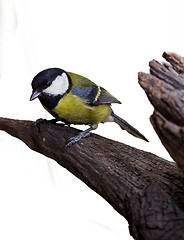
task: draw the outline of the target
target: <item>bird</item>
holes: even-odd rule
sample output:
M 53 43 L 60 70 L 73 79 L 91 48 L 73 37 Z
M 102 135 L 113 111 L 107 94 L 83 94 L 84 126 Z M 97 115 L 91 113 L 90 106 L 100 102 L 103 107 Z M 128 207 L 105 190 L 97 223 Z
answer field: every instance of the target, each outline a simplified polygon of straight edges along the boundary
M 131 134 L 135 137 L 139 138 L 148 142 L 145 136 L 140 133 L 137 129 L 132 126 L 122 118 L 115 114 L 111 107 L 113 103 L 121 104 L 122 103 L 118 100 L 106 90 L 102 87 L 96 84 L 87 78 L 77 74 L 70 72 L 64 70 L 59 68 L 48 68 L 38 73 L 33 79 L 31 84 L 32 86 L 32 93 L 30 98 L 30 102 L 31 101 L 38 98 L 41 103 L 46 110 L 53 116 L 56 122 L 61 121 L 68 125 L 73 124 L 80 124 L 89 125 L 89 128 L 81 132 L 76 136 L 68 140 L 68 142 L 65 147 L 67 148 L 76 143 L 80 140 L 90 135 L 91 131 L 97 129 L 99 123 L 114 122 L 118 124 L 121 128 Z

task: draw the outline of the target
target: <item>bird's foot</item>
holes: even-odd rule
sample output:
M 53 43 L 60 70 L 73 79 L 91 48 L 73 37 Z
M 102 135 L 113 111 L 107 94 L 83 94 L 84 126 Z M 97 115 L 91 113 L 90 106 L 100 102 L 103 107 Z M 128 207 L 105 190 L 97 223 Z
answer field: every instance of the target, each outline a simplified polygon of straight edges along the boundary
M 58 121 L 61 121 L 57 119 L 53 119 L 49 120 L 40 118 L 36 120 L 35 125 L 36 126 L 37 126 L 42 123 L 46 122 L 50 123 L 57 124 Z M 59 123 L 60 126 L 69 126 L 69 124 L 67 123 Z
M 55 124 L 60 120 L 54 119 L 50 119 L 52 120 L 48 120 L 46 121 L 52 123 Z
M 39 133 L 40 131 L 40 124 L 45 123 L 49 123 L 56 124 L 60 126 L 62 126 L 62 127 L 67 125 L 67 126 L 69 125 L 65 123 L 61 123 L 57 124 L 57 122 L 60 120 L 54 119 L 48 120 L 40 118 L 36 120 L 34 124 L 38 129 Z
M 40 118 L 36 120 L 34 124 L 36 126 L 40 125 L 39 124 L 44 122 L 45 121 L 47 120 L 45 119 Z
M 39 133 L 40 131 L 40 124 L 43 124 L 41 123 L 48 121 L 45 119 L 40 118 L 36 120 L 34 124 L 34 126 L 36 126 L 38 130 Z
M 85 133 L 87 132 L 81 132 L 80 134 L 76 136 L 69 139 L 67 144 L 66 144 L 65 148 L 68 148 L 72 145 L 76 143 L 83 138 L 88 137 L 90 134 L 90 132 Z

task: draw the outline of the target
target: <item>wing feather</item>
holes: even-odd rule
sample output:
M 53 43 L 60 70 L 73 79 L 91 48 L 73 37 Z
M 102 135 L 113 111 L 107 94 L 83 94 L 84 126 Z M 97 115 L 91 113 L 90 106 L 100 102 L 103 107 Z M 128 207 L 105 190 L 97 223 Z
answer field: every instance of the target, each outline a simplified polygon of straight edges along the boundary
M 82 98 L 85 99 L 86 103 L 90 105 L 97 105 L 106 104 L 117 103 L 121 103 L 120 101 L 116 99 L 116 98 L 103 88 L 97 85 L 88 79 L 79 75 L 72 73 L 68 73 L 72 79 L 73 83 L 72 93 L 77 96 Z

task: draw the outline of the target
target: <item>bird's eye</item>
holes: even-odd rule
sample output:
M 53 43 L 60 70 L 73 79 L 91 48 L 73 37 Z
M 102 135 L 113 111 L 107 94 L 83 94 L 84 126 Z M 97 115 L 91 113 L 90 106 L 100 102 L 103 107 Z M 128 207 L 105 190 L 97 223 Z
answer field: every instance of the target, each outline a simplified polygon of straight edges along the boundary
M 46 84 L 47 88 L 48 87 L 50 86 L 52 82 L 50 81 L 49 80 Z

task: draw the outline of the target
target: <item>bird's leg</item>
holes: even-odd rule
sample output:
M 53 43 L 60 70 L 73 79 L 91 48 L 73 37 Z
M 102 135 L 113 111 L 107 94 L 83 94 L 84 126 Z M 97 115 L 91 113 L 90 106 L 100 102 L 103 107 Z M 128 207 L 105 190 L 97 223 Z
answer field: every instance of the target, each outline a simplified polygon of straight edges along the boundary
M 38 118 L 34 124 L 38 129 L 38 132 L 40 132 L 40 124 L 44 123 L 45 121 L 45 123 L 49 122 L 53 124 L 56 124 L 63 127 L 63 126 L 67 126 L 65 125 L 69 126 L 69 124 L 64 122 L 62 123 L 57 124 L 58 120 L 59 121 L 61 120 L 55 119 L 48 120 L 40 118 L 39 119 Z
M 81 132 L 81 133 L 74 137 L 69 139 L 68 143 L 66 144 L 65 148 L 67 148 L 76 143 L 83 138 L 87 137 L 89 136 L 91 131 L 96 129 L 98 126 L 99 125 L 94 124 L 90 126 L 91 127 L 87 129 Z
M 36 126 L 40 124 L 41 123 L 45 122 L 56 123 L 60 120 L 56 119 L 53 119 L 49 120 L 41 118 L 40 118 L 36 120 L 35 124 Z
M 61 121 L 55 118 L 54 119 L 48 120 L 47 119 L 48 122 L 56 124 L 58 121 Z
M 37 126 L 41 123 L 45 122 L 49 122 L 55 124 L 60 121 L 62 120 L 60 120 L 55 118 L 50 120 L 40 118 L 36 120 L 35 125 L 36 126 Z M 61 121 L 63 122 L 58 125 L 65 126 L 70 126 L 70 124 L 64 121 Z

